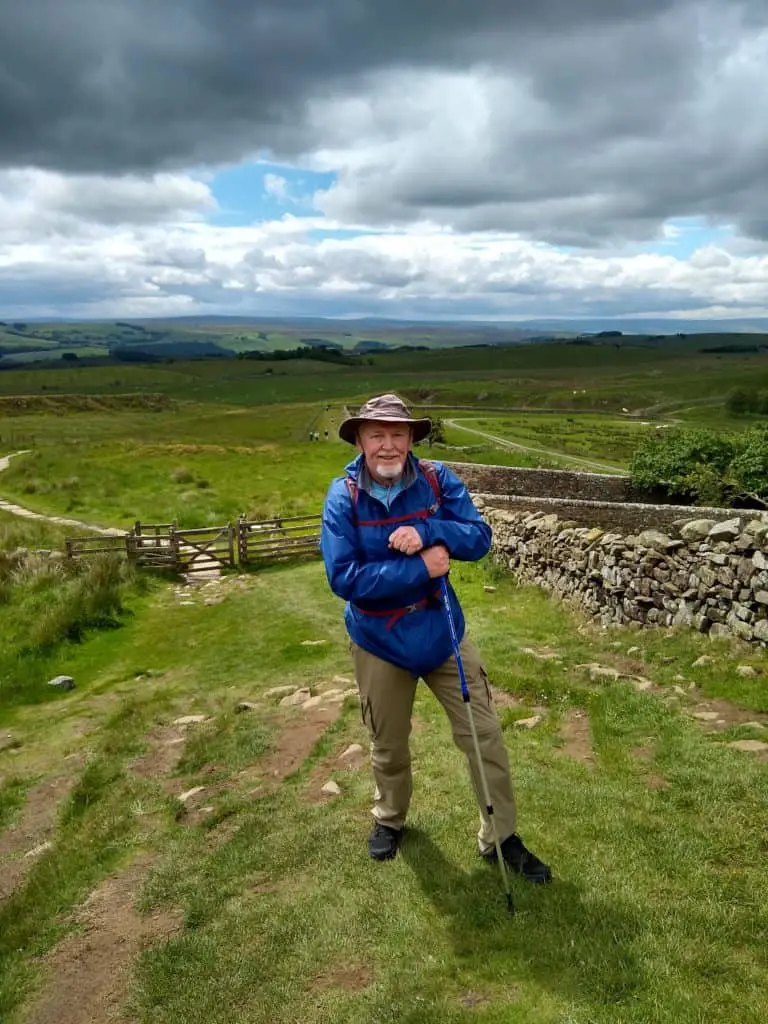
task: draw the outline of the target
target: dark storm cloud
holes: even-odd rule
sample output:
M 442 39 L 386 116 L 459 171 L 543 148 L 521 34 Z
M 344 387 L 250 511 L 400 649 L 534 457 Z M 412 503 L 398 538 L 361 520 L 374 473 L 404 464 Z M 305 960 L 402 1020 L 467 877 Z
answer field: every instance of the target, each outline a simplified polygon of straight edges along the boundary
M 458 70 L 481 60 L 496 66 L 545 54 L 553 39 L 579 39 L 578 48 L 606 26 L 635 23 L 639 4 L 631 0 L 463 0 L 223 0 L 1 0 L 0 13 L 0 162 L 8 166 L 32 165 L 62 170 L 121 172 L 235 159 L 258 147 L 272 147 L 285 153 L 302 150 L 310 141 L 301 123 L 306 100 L 352 87 L 356 77 L 381 70 L 418 66 Z M 604 60 L 593 46 L 574 55 L 566 46 L 566 64 L 557 61 L 558 74 L 568 89 L 567 61 Z M 643 0 L 643 21 L 674 5 L 674 0 Z M 543 90 L 562 88 L 552 71 L 540 84 Z
M 320 201 L 329 215 L 347 223 L 406 224 L 426 218 L 461 231 L 511 231 L 557 244 L 589 247 L 653 237 L 669 217 L 696 216 L 735 226 L 754 238 L 768 238 L 768 113 L 768 2 L 761 0 L 342 0 L 0 0 L 0 167 L 37 167 L 70 173 L 117 175 L 226 163 L 260 151 L 338 171 L 338 181 Z

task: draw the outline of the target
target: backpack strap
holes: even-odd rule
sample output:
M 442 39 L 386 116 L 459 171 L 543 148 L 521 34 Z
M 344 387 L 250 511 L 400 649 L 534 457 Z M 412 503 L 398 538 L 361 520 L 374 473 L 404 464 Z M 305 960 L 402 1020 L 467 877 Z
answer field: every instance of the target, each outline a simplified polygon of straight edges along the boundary
M 437 471 L 433 463 L 427 460 L 420 459 L 418 463 L 432 489 L 435 499 L 435 503 L 430 510 L 430 514 L 434 514 L 442 503 L 442 493 Z
M 345 483 L 350 497 L 354 513 L 356 519 L 357 513 L 357 508 L 359 493 L 359 487 L 356 479 L 348 476 L 345 479 Z
M 442 493 L 436 468 L 432 462 L 419 459 L 417 463 L 428 482 L 433 493 L 435 500 L 429 509 L 407 514 L 403 516 L 368 522 L 359 523 L 357 512 L 359 493 L 359 486 L 357 480 L 349 476 L 345 477 L 345 483 L 351 502 L 355 524 L 368 526 L 379 525 L 392 525 L 400 521 L 416 518 L 425 518 L 436 513 L 442 502 Z

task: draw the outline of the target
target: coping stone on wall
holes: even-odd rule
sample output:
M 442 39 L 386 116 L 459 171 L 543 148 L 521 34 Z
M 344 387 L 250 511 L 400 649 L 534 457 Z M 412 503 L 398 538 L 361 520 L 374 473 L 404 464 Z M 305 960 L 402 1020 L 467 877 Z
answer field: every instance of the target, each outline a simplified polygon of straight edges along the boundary
M 538 469 L 446 461 L 445 465 L 458 475 L 466 484 L 471 491 L 504 495 L 515 495 L 531 497 L 573 499 L 614 502 L 625 502 L 632 501 L 656 504 L 670 504 L 675 503 L 660 490 L 649 491 L 633 486 L 630 476 L 565 470 Z
M 618 529 L 628 532 L 651 527 L 658 528 L 669 528 L 679 520 L 708 519 L 723 521 L 745 514 L 745 510 L 717 507 L 662 505 L 632 502 L 597 501 L 486 493 L 472 491 L 473 499 L 482 501 L 487 507 L 519 511 L 555 513 L 560 519 L 576 521 L 582 525 Z

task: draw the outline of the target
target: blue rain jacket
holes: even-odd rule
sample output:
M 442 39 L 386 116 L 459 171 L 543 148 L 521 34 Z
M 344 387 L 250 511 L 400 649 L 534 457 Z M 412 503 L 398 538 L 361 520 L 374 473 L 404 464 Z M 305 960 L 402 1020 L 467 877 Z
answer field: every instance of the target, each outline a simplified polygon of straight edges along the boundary
M 365 489 L 366 475 L 362 454 L 345 468 L 345 475 L 332 481 L 324 504 L 321 535 L 321 549 L 330 586 L 335 594 L 346 600 L 345 621 L 350 638 L 362 648 L 409 671 L 416 677 L 425 675 L 443 663 L 452 654 L 452 643 L 445 611 L 439 599 L 439 579 L 432 579 L 419 553 L 409 556 L 388 547 L 388 538 L 398 526 L 412 526 L 419 532 L 425 548 L 441 542 L 454 560 L 477 561 L 489 551 L 492 531 L 475 507 L 463 482 L 441 463 L 432 461 L 441 489 L 441 503 L 437 509 L 434 491 L 414 455 L 409 455 L 404 477 L 405 487 L 392 501 L 389 508 Z M 365 615 L 364 610 L 394 611 L 430 598 L 428 606 L 401 616 L 393 624 L 390 617 Z M 449 582 L 448 587 L 459 641 L 464 636 L 465 622 L 459 601 Z M 345 479 L 350 476 L 358 485 L 356 509 Z M 434 509 L 426 519 L 413 516 L 416 511 Z M 369 526 L 364 523 L 395 518 L 400 521 Z

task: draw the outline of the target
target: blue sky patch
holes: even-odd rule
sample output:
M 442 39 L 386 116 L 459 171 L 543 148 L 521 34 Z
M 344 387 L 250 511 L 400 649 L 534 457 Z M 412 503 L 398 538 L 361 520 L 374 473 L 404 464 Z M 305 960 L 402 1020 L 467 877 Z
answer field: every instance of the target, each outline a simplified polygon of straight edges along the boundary
M 307 169 L 259 161 L 249 161 L 220 170 L 208 184 L 220 208 L 208 219 L 211 223 L 220 226 L 240 226 L 281 218 L 286 212 L 298 216 L 308 216 L 317 214 L 312 205 L 312 197 L 317 191 L 329 188 L 335 182 L 336 174 L 315 172 Z

